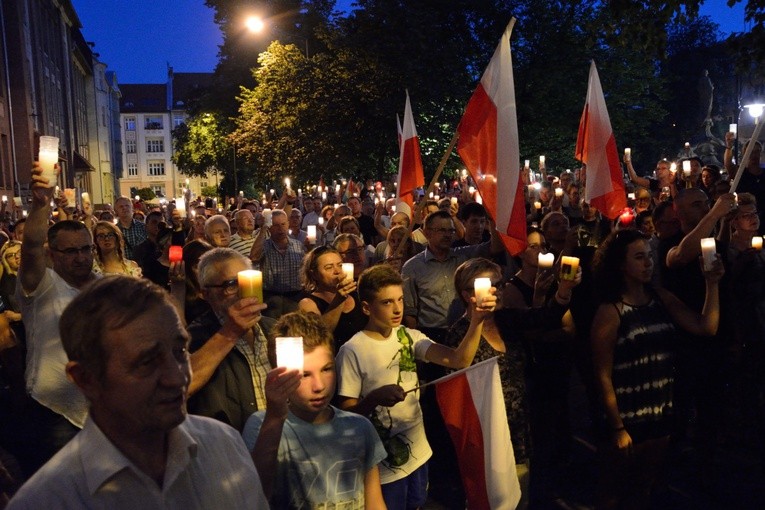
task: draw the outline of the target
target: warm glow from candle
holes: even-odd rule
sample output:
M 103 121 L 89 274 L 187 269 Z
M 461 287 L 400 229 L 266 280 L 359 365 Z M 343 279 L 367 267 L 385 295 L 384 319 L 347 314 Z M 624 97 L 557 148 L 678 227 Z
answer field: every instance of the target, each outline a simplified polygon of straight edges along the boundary
M 574 280 L 576 276 L 579 265 L 579 258 L 575 257 L 565 256 L 561 256 L 561 263 L 560 278 L 567 280 Z
M 763 237 L 759 236 L 754 236 L 752 239 L 752 248 L 756 249 L 757 250 L 761 250 L 763 245 Z
M 700 240 L 704 269 L 708 271 L 711 270 L 714 263 L 716 259 L 716 243 L 714 238 L 704 238 Z
M 277 367 L 284 367 L 290 370 L 297 370 L 303 373 L 303 362 L 304 358 L 303 341 L 303 337 L 275 337 Z
M 631 159 L 631 148 L 625 148 L 624 151 L 624 157 L 625 161 L 630 161 Z
M 561 188 L 556 188 L 555 191 L 555 196 L 558 197 L 562 197 L 564 193 L 564 190 Z
M 354 264 L 352 263 L 342 263 L 342 270 L 343 272 L 348 278 L 353 279 L 354 277 Z
M 308 225 L 307 228 L 307 240 L 310 244 L 314 244 L 316 243 L 317 231 L 316 225 Z
M 476 305 L 481 306 L 483 300 L 490 295 L 491 279 L 487 277 L 481 277 L 479 278 L 475 278 L 474 283 L 474 292 L 476 300 Z
M 239 289 L 239 294 L 241 298 L 257 298 L 262 304 L 263 300 L 262 272 L 257 270 L 245 270 L 237 273 Z
M 172 245 L 169 249 L 169 259 L 171 263 L 176 262 L 182 262 L 183 250 L 182 246 Z
M 538 256 L 538 268 L 543 269 L 548 269 L 553 267 L 554 261 L 554 254 L 550 253 L 540 253 Z

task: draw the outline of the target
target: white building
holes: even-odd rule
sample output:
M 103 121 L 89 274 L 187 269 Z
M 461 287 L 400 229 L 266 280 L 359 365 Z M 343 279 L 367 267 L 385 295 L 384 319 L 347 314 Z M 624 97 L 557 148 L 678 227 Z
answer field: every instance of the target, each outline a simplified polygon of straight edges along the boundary
M 172 130 L 186 120 L 186 108 L 190 101 L 199 96 L 211 82 L 213 73 L 173 73 L 172 68 L 168 68 L 168 81 L 164 84 L 120 84 L 120 90 L 122 94 L 120 111 L 123 166 L 119 187 L 121 196 L 131 196 L 136 189 L 150 188 L 160 197 L 171 198 L 182 195 L 182 191 L 186 186 L 186 177 L 181 175 L 172 161 L 173 149 Z M 202 186 L 207 184 L 205 179 L 191 178 L 189 186 L 192 192 L 199 195 Z

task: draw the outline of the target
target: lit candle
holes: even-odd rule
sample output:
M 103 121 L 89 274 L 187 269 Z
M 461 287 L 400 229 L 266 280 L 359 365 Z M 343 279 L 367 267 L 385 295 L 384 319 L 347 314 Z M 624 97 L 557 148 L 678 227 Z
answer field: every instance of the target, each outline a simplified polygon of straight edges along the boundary
M 466 169 L 462 169 L 461 174 L 462 178 L 467 178 L 468 173 Z
M 323 225 L 324 223 L 324 219 L 323 217 L 319 217 L 318 220 L 318 225 Z
M 559 187 L 555 189 L 555 196 L 558 197 L 562 197 L 564 193 L 564 190 L 561 188 Z
M 627 198 L 630 200 L 635 200 L 636 197 L 635 193 L 628 193 Z
M 716 259 L 716 244 L 714 238 L 704 238 L 700 240 L 701 246 L 701 250 L 703 259 L 704 269 L 708 271 L 711 270 L 714 263 Z
M 624 160 L 627 161 L 631 161 L 631 148 L 625 148 L 624 151 Z
M 191 210 L 191 217 L 194 218 L 196 217 L 196 210 Z
M 176 262 L 182 262 L 183 250 L 182 246 L 175 245 L 171 245 L 169 249 L 169 259 L 171 263 Z
M 579 258 L 575 257 L 567 256 L 561 256 L 561 263 L 560 278 L 566 280 L 574 280 L 576 276 L 579 265 Z
M 176 201 L 176 208 L 179 212 L 181 218 L 186 218 L 187 216 L 187 212 L 185 198 L 181 197 L 177 197 L 175 203 Z
M 469 186 L 468 191 L 470 195 L 471 193 L 471 196 L 474 192 L 475 194 L 475 187 L 471 186 Z
M 325 201 L 327 197 L 327 193 L 328 192 L 324 191 L 321 193 L 321 197 L 322 201 Z
M 135 201 L 140 201 L 140 197 L 139 195 L 135 195 L 134 198 Z
M 451 197 L 451 203 L 455 205 L 458 204 L 458 198 L 456 197 Z
M 440 195 L 434 195 L 433 198 L 434 200 L 439 201 L 440 199 Z
M 691 162 L 688 160 L 684 161 L 683 162 L 683 175 L 686 177 L 690 177 L 691 173 Z
M 394 205 L 391 206 L 391 210 L 394 214 L 396 211 L 396 206 Z
M 45 136 L 41 136 L 38 157 L 38 161 L 42 170 L 42 176 L 48 180 L 48 187 L 53 187 L 57 180 L 57 176 L 54 165 L 58 163 L 59 156 L 58 155 L 59 141 L 58 137 Z
M 689 142 L 685 142 L 684 146 L 686 150 L 687 149 L 690 149 L 690 144 Z
M 542 154 L 539 158 L 539 165 L 540 169 L 545 168 L 545 156 L 543 155 Z
M 737 124 L 734 123 L 729 125 L 729 132 L 733 133 L 734 135 L 737 134 Z
M 76 197 L 75 193 L 76 193 L 75 189 L 71 188 L 65 188 L 64 191 L 64 195 L 67 201 L 67 207 L 70 208 L 75 208 L 76 206 Z
M 352 263 L 342 263 L 342 271 L 348 278 L 353 279 L 354 275 L 354 264 Z
M 285 178 L 284 180 L 285 186 L 288 189 L 290 189 L 291 185 L 291 182 L 289 178 Z
M 337 184 L 335 187 L 335 193 L 338 194 L 339 194 L 340 190 L 340 184 Z
M 752 248 L 756 249 L 757 250 L 761 250 L 763 245 L 763 237 L 759 236 L 754 236 L 752 239 Z
M 314 244 L 316 243 L 317 231 L 316 225 L 308 225 L 307 228 L 307 240 L 310 244 Z
M 476 306 L 481 306 L 483 300 L 490 295 L 491 283 L 491 279 L 486 277 L 482 277 L 474 279 L 474 290 L 476 301 Z
M 524 169 L 525 171 L 529 171 L 530 165 L 530 159 L 529 161 L 528 159 L 524 161 Z
M 534 207 L 536 210 L 540 210 L 542 207 L 542 203 L 539 201 L 535 201 L 534 203 Z
M 188 187 L 190 183 L 190 179 L 188 178 L 186 178 L 185 181 L 186 186 Z
M 262 304 L 263 300 L 262 272 L 257 270 L 245 270 L 237 273 L 238 284 L 239 288 L 239 294 L 241 298 L 257 298 Z
M 553 253 L 540 253 L 538 256 L 538 268 L 543 269 L 551 269 L 554 263 L 554 258 L 555 258 Z
M 432 192 L 429 193 L 429 198 L 432 199 L 433 199 L 434 195 L 434 193 Z
M 675 162 L 672 162 L 670 165 L 670 171 L 673 173 L 671 174 L 675 174 L 677 170 L 677 166 Z
M 272 210 L 267 208 L 263 210 L 264 224 L 266 227 L 270 227 L 272 224 Z
M 82 192 L 81 195 L 81 200 L 83 204 L 83 205 L 88 204 L 92 203 L 91 202 L 88 192 Z
M 3 203 L 7 203 L 8 202 L 8 198 L 7 195 L 3 195 L 2 197 L 2 201 Z
M 276 337 L 275 339 L 277 366 L 286 368 L 289 370 L 297 370 L 302 373 L 304 356 L 303 345 L 303 337 Z
M 484 204 L 483 203 L 482 197 L 480 193 L 477 193 L 475 197 L 475 201 L 480 205 Z

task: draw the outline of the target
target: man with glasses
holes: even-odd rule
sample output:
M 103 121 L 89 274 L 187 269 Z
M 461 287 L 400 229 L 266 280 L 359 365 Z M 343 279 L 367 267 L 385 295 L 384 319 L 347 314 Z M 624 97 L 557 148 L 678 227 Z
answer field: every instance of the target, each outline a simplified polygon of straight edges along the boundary
M 267 336 L 261 326 L 273 322 L 260 316 L 266 306 L 255 298 L 239 298 L 237 273 L 251 268 L 250 260 L 231 248 L 216 248 L 202 255 L 198 267 L 200 284 L 204 299 L 211 305 L 211 310 L 201 316 L 189 325 L 192 377 L 189 389 L 189 412 L 211 417 L 229 424 L 241 432 L 248 417 L 254 412 L 266 408 L 265 389 L 266 375 L 271 368 L 267 356 Z
M 93 271 L 93 240 L 90 232 L 84 224 L 69 220 L 61 221 L 48 229 L 54 187 L 49 187 L 37 162 L 32 170 L 32 206 L 27 219 L 16 292 L 26 330 L 27 350 L 25 375 L 27 391 L 33 399 L 28 412 L 19 422 L 27 428 L 25 436 L 29 441 L 27 455 L 23 457 L 27 468 L 38 467 L 45 462 L 82 428 L 87 412 L 87 403 L 84 397 L 68 379 L 64 370 L 67 360 L 61 341 L 58 326 L 62 311 L 84 286 L 97 278 Z M 52 268 L 46 268 L 46 255 L 50 257 Z

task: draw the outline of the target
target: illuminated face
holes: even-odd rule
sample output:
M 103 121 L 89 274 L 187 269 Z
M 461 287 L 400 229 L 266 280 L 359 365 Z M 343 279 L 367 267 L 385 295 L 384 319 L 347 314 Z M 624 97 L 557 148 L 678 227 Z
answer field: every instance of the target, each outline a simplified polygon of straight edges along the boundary
M 17 245 L 7 249 L 4 255 L 5 260 L 12 272 L 17 272 L 20 265 L 20 254 L 21 246 Z
M 95 240 L 99 248 L 103 252 L 109 252 L 114 250 L 117 246 L 117 235 L 113 232 L 106 228 L 101 227 L 97 227 L 95 234 Z
M 353 240 L 343 240 L 337 244 L 336 248 L 345 263 L 354 263 L 354 273 L 357 278 L 366 267 L 366 256 L 364 244 L 358 244 Z
M 532 267 L 538 267 L 538 257 L 540 253 L 547 253 L 544 236 L 537 232 L 532 232 L 527 237 L 527 247 L 521 254 L 521 260 L 523 264 Z
M 237 224 L 237 228 L 239 232 L 247 234 L 251 234 L 253 232 L 255 225 L 254 217 L 252 212 L 248 210 L 241 210 L 236 216 Z
M 59 231 L 54 246 L 50 246 L 50 252 L 53 263 L 53 267 L 56 272 L 68 281 L 83 281 L 89 277 L 92 271 L 93 263 L 93 242 L 90 232 L 86 230 L 78 231 Z
M 650 247 L 648 241 L 639 239 L 629 244 L 627 248 L 626 258 L 623 265 L 623 272 L 626 280 L 631 280 L 646 284 L 651 282 L 654 264 Z
M 753 203 L 739 206 L 732 226 L 737 230 L 741 230 L 747 232 L 757 232 L 760 226 L 760 222 L 756 206 Z
M 316 264 L 316 269 L 312 271 L 313 279 L 319 288 L 333 291 L 337 288 L 337 284 L 344 279 L 344 275 L 342 268 L 343 259 L 338 253 L 328 252 L 318 257 Z
M 322 345 L 303 355 L 303 375 L 299 387 L 289 395 L 289 408 L 297 417 L 307 422 L 313 423 L 326 421 L 321 417 L 327 409 L 334 394 L 336 379 L 334 357 L 329 347 Z
M 363 312 L 370 317 L 369 322 L 372 330 L 384 332 L 400 326 L 403 318 L 404 308 L 404 296 L 402 287 L 399 285 L 389 285 L 379 290 L 374 298 L 369 302 L 363 302 Z
M 289 229 L 289 221 L 286 214 L 273 214 L 272 217 L 272 225 L 270 229 L 271 236 L 273 241 L 277 242 L 282 241 L 287 238 Z
M 408 227 L 409 223 L 408 216 L 404 212 L 399 212 L 394 214 L 391 218 L 391 228 L 398 226 Z
M 453 220 L 445 218 L 436 218 L 431 221 L 424 231 L 427 238 L 429 248 L 433 250 L 439 250 L 441 251 L 450 249 L 456 233 Z
M 214 222 L 206 226 L 206 236 L 211 245 L 215 247 L 228 247 L 229 243 L 230 243 L 231 231 L 229 224 L 225 221 L 214 221 Z
M 132 204 L 130 200 L 126 198 L 119 198 L 115 203 L 115 210 L 118 217 L 124 222 L 129 222 L 132 220 L 133 212 L 133 208 Z
M 361 204 L 360 200 L 356 197 L 351 197 L 347 202 L 347 204 L 351 211 L 351 214 L 355 216 L 361 213 Z

